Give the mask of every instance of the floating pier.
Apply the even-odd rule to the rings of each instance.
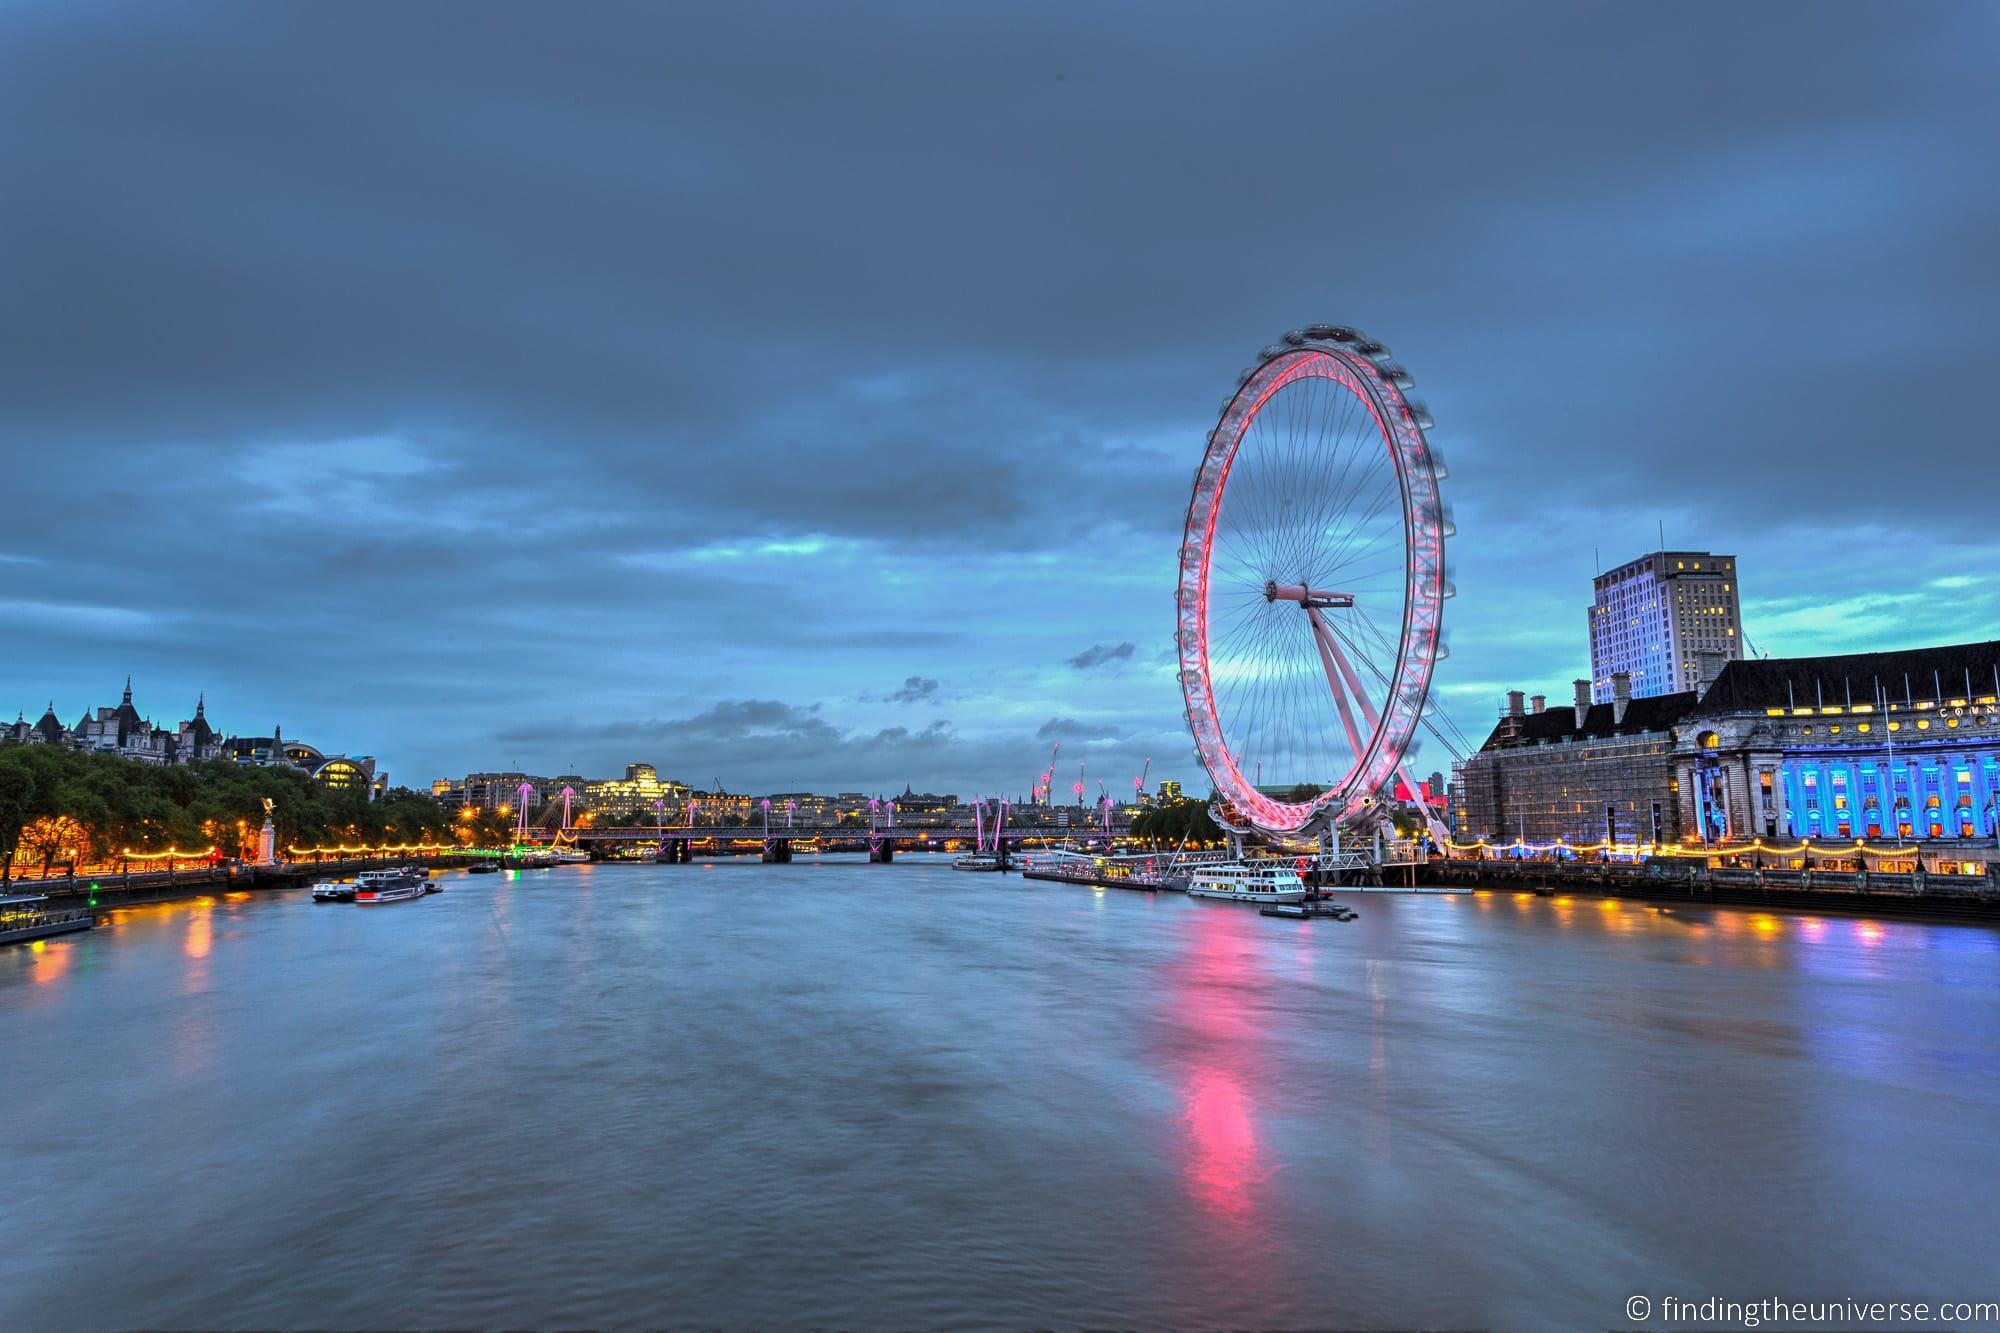
[[[1299,904],[1279,904],[1259,907],[1259,915],[1269,917],[1300,920],[1313,919],[1328,919],[1340,921],[1354,920],[1358,914],[1351,909],[1339,904],[1322,901],[1311,901]]]

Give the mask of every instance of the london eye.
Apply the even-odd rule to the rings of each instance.
[[[1180,678],[1197,753],[1215,785],[1217,819],[1238,831],[1299,838],[1342,824],[1366,823],[1396,776],[1416,791],[1404,770],[1441,650],[1442,605],[1449,595],[1443,544],[1450,532],[1437,489],[1443,471],[1426,442],[1429,415],[1407,396],[1414,380],[1381,345],[1350,328],[1315,324],[1263,349],[1222,409],[1196,473],[1180,555],[1176,609]]]

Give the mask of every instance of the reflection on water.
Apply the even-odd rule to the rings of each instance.
[[[1217,1068],[1197,1068],[1188,1072],[1184,1092],[1189,1139],[1188,1172],[1192,1192],[1207,1210],[1234,1219],[1244,1218],[1251,1209],[1250,1187],[1261,1178],[1256,1130],[1251,1104],[1242,1086],[1229,1071]]]
[[[1186,935],[1187,951],[1172,973],[1173,1003],[1186,1035],[1186,1059],[1175,1075],[1181,1089],[1186,1136],[1185,1169],[1191,1194],[1207,1211],[1233,1221],[1251,1222],[1252,1190],[1262,1177],[1253,1099],[1244,1081],[1256,1081],[1261,1047],[1254,1002],[1261,990],[1251,970],[1258,962],[1252,942],[1245,939],[1248,913],[1227,910],[1195,914]]]
[[[212,945],[213,922],[212,915],[214,900],[202,897],[194,903],[184,939],[184,951],[190,959],[201,959],[207,956]]]
[[[73,940],[67,936],[50,939],[29,941],[26,946],[29,962],[28,974],[33,983],[44,984],[56,981],[68,970],[75,955],[72,946]]]
[[[1801,1298],[1837,1289],[1888,1299],[1977,1290],[1993,1235],[1985,1185],[2000,1169],[2000,934],[1989,930],[1519,894],[1357,897],[1355,923],[1273,921],[1235,905],[963,875],[918,857],[882,868],[857,862],[579,868],[443,879],[444,894],[375,910],[244,895],[112,912],[107,929],[0,952],[0,1041],[10,1152],[0,1204],[0,1327],[395,1325],[1046,1326],[1614,1326],[1631,1291],[1740,1289]]]

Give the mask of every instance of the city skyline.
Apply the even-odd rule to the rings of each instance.
[[[399,781],[483,769],[612,772],[633,759],[737,790],[1018,790],[1055,742],[1116,794],[1142,767],[1205,790],[1181,717],[1168,598],[1189,473],[1235,373],[1277,329],[1352,319],[1404,353],[1434,414],[1458,531],[1438,699],[1476,740],[1510,688],[1561,695],[1590,665],[1580,617],[1595,571],[1669,543],[1737,553],[1750,640],[1781,658],[1976,640],[1995,625],[1994,543],[1974,506],[1939,502],[1926,451],[1978,440],[1998,393],[1975,359],[1997,282],[1980,223],[2000,210],[1989,159],[1991,13],[1958,7],[1923,25],[1857,7],[1806,28],[1777,11],[1734,16],[1729,46],[1647,13],[1412,14],[1384,33],[1313,13],[1282,48],[1192,9],[1133,35],[1090,15],[855,14],[825,29],[719,13],[696,28],[641,13],[602,28],[529,10],[497,10],[492,45],[427,15],[379,15],[188,10],[11,13],[0,68],[18,202],[0,222],[10,280],[0,317],[0,450],[8,459],[0,608],[19,643],[0,666],[13,705],[97,706],[131,672],[154,709],[207,691],[236,728],[285,731],[376,756]],[[1395,133],[1396,153],[1334,135],[1303,171],[1274,118],[1330,81]],[[1247,212],[1211,179],[1220,166],[1261,183],[1268,205]],[[582,59],[535,58],[554,24]],[[258,43],[264,65],[219,58],[232,39]],[[673,78],[620,50],[670,51]],[[1295,218],[1321,220],[1317,244],[1296,245]],[[65,91],[87,76],[102,94],[75,106]]]

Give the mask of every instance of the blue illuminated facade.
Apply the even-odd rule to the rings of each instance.
[[[1993,845],[2000,840],[2000,641],[1902,652],[1730,663],[1679,727],[1677,782],[1689,827],[1706,840],[1759,838],[1859,839]]]

